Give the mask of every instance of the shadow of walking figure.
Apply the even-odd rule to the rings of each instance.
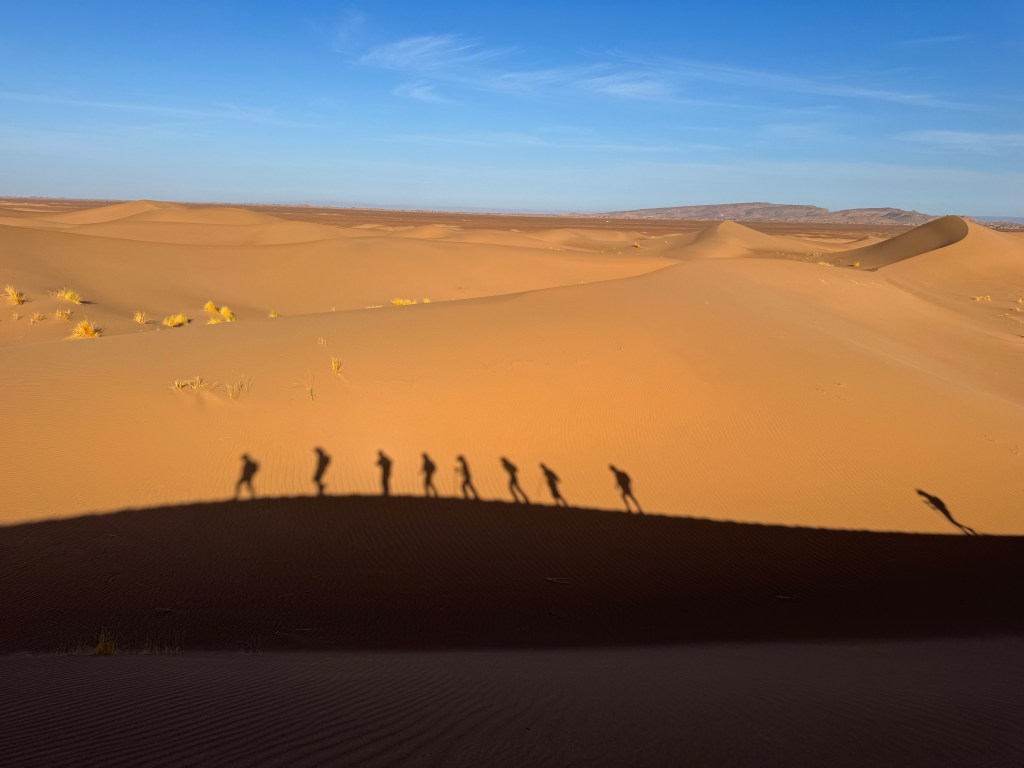
[[[957,521],[952,515],[941,498],[931,495],[920,489],[916,489],[916,492],[924,499],[927,504],[947,518],[952,524],[960,529],[965,535],[978,535],[975,530]]]
[[[619,469],[613,465],[609,465],[609,469],[614,473],[627,512],[633,512],[629,504],[631,499],[636,508],[636,513],[643,514],[642,509],[632,492],[631,485],[631,478],[627,473]]]
[[[501,457],[501,462],[503,467],[509,476],[509,489],[515,502],[529,504],[529,500],[520,485],[517,477],[518,467],[505,457]]]
[[[464,499],[471,499],[478,500],[479,497],[473,484],[471,474],[465,458],[462,454],[457,457],[458,466],[455,469],[461,474],[462,479],[461,488]]]
[[[568,504],[561,494],[559,487],[560,479],[557,474],[543,463],[539,464],[543,472],[555,504],[559,506],[568,507]]]
[[[390,496],[390,480],[393,461],[381,450],[379,450],[377,464],[380,468],[381,472],[381,476],[382,496]]]
[[[323,451],[322,447],[316,447],[315,452],[317,456],[317,461],[315,473],[313,477],[313,481],[317,487],[317,496],[323,496],[326,485],[321,481],[331,460],[330,455]]]
[[[422,455],[423,462],[421,471],[424,477],[424,492],[426,497],[438,497],[439,495],[435,485],[434,486],[433,478],[437,468],[435,464],[425,451]]]
[[[251,498],[255,499],[255,493],[252,481],[259,468],[258,463],[253,460],[248,454],[243,454],[241,457],[243,465],[240,477],[235,488],[234,499],[238,501],[243,486],[247,487]]]

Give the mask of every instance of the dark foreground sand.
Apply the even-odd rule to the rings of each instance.
[[[628,766],[946,766],[1019,768],[1024,762],[1024,643],[1019,639],[962,639],[927,642],[701,645],[600,650],[415,652],[360,652],[101,657],[37,656],[0,658],[0,765],[95,765]]]

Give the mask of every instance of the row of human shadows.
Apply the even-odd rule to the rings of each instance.
[[[627,512],[644,513],[632,491],[632,480],[628,473],[610,464],[609,469],[613,474]],[[241,458],[243,463],[241,473],[235,488],[234,498],[239,499],[243,492],[247,490],[251,498],[256,498],[254,480],[260,465],[246,453]],[[456,457],[455,470],[461,479],[460,489],[464,499],[479,500],[468,462],[462,454]],[[506,457],[501,457],[500,462],[509,479],[508,487],[513,499],[517,503],[530,504],[529,500],[518,479],[519,468]],[[434,482],[437,466],[427,453],[423,453],[419,472],[423,479],[424,496],[436,498],[440,495]],[[331,456],[318,446],[314,451],[316,455],[316,464],[312,481],[316,487],[318,496],[323,496],[327,487],[323,480],[331,460]],[[540,467],[555,505],[569,507],[568,503],[563,496],[560,489],[561,478],[549,467],[541,462]],[[376,463],[380,472],[381,492],[383,496],[389,496],[394,460],[381,450],[378,454]]]

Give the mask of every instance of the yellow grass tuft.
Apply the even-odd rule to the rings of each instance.
[[[232,310],[228,306],[223,306],[218,310],[221,317],[225,322],[236,322],[236,317]]]
[[[427,304],[431,303],[431,299],[425,297],[421,300],[423,304]]]
[[[278,312],[271,310],[269,314],[268,315],[269,318],[276,318],[280,316]]]
[[[212,385],[205,380],[203,376],[196,376],[186,379],[177,379],[172,383],[170,388],[180,391],[187,389],[198,392],[205,391],[217,385]]]
[[[861,262],[859,261],[855,261],[852,266],[856,268],[859,268],[861,264]]]
[[[217,313],[219,310],[216,304],[212,301],[208,301],[203,305],[203,310],[210,313]]]
[[[340,358],[335,357],[331,357],[331,369],[333,373],[338,374],[342,374],[342,366]]]
[[[164,318],[163,325],[170,327],[178,327],[190,323],[190,319],[183,313],[179,313]]]
[[[98,634],[96,644],[93,649],[92,655],[97,656],[111,656],[116,654],[117,650],[116,642],[114,637],[108,628],[102,628]]]
[[[13,321],[17,321],[20,320],[21,315],[17,312],[13,312],[11,316]]]
[[[58,308],[54,313],[55,317],[62,320],[69,320],[73,311],[69,308]]]
[[[231,400],[238,400],[243,393],[248,393],[251,388],[251,379],[244,376],[235,381],[224,385]]]
[[[831,263],[826,261],[820,260],[816,263],[820,266],[824,266],[829,267],[835,266]]]
[[[42,313],[38,312],[34,312],[30,319],[30,324],[34,324],[38,322],[42,321],[46,319],[46,315]]]
[[[25,295],[13,286],[8,284],[4,289],[4,293],[10,305],[22,305],[25,301]]]
[[[980,301],[991,302],[992,300],[991,295],[979,295],[971,297],[973,301]]]
[[[148,324],[149,320],[147,313],[143,311],[136,311],[133,316],[134,322],[141,325],[145,325]]]
[[[403,298],[394,298],[389,302],[393,306],[406,306],[413,305],[417,304],[417,300],[413,299]]]
[[[74,339],[87,338],[97,338],[101,336],[101,330],[89,320],[85,319],[77,323],[72,330],[72,332],[68,338]]]
[[[218,315],[214,315],[208,319],[207,324],[220,324],[224,322],[223,318]]]
[[[77,305],[81,304],[83,300],[78,292],[66,287],[56,291],[50,291],[51,295]]]

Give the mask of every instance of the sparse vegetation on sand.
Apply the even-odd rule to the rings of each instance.
[[[216,313],[219,311],[217,306],[213,301],[208,301],[203,305],[203,310],[210,313]]]
[[[34,324],[42,321],[46,319],[46,314],[38,312],[34,312],[30,319],[30,324]]]
[[[92,651],[92,655],[97,656],[111,656],[116,654],[117,650],[116,641],[112,632],[106,628],[102,628],[97,636],[96,643]]]
[[[340,374],[343,372],[342,367],[341,358],[331,356],[331,368],[332,372],[336,374]]]
[[[163,325],[169,327],[177,327],[189,324],[190,320],[184,313],[178,313],[164,318],[162,322]]]
[[[54,316],[59,319],[64,320],[70,320],[73,311],[69,308],[59,308],[54,312]]]
[[[197,392],[206,391],[217,385],[212,385],[206,381],[204,377],[200,376],[192,376],[194,377],[183,379],[177,379],[172,383],[170,388],[179,391],[183,391],[187,389]]]
[[[225,384],[225,388],[231,400],[238,400],[243,393],[248,393],[251,388],[251,379],[244,376],[235,381]]]
[[[400,298],[394,298],[389,302],[393,306],[405,306],[414,305],[418,303],[416,299]]]
[[[277,312],[272,309],[268,315],[269,318],[276,318],[280,316],[278,312]]]
[[[10,305],[20,305],[25,303],[26,298],[24,293],[18,290],[13,285],[7,284],[4,289],[4,293]]]
[[[74,339],[87,338],[97,338],[101,336],[101,329],[89,320],[85,319],[77,323],[72,330],[72,332],[68,338]]]
[[[236,322],[236,317],[234,313],[230,308],[226,306],[222,306],[218,311],[222,319],[226,322]]]
[[[133,321],[138,324],[143,325],[148,324],[149,320],[147,313],[143,311],[136,311],[133,316]]]
[[[69,288],[66,287],[59,290],[49,292],[54,296],[58,298],[69,302],[78,305],[82,304],[83,300],[79,293]]]
[[[991,295],[977,295],[972,297],[972,300],[978,302],[984,301],[985,302],[991,302],[992,300]]]
[[[16,321],[20,320],[21,315],[17,312],[13,312],[11,316],[12,321]]]

